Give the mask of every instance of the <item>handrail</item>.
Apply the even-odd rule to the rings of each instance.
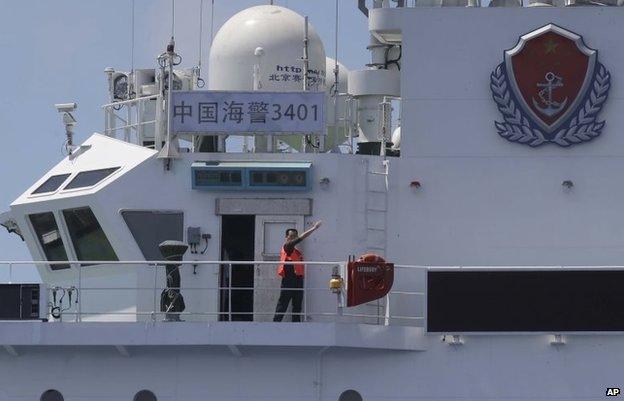
[[[299,315],[304,322],[312,318],[325,320],[332,319],[338,321],[388,325],[394,322],[410,325],[422,325],[423,315],[410,316],[411,312],[398,310],[394,316],[389,305],[394,304],[401,310],[400,303],[416,296],[416,304],[425,305],[421,300],[425,293],[399,288],[380,301],[347,310],[344,303],[346,298],[345,287],[338,293],[333,292],[327,287],[319,285],[326,278],[328,282],[337,269],[341,276],[346,277],[346,261],[315,261],[303,262],[306,270],[306,278],[302,288],[292,287],[282,287],[277,276],[275,282],[265,281],[259,285],[237,287],[231,279],[233,271],[240,265],[274,269],[281,261],[191,261],[147,261],[143,260],[123,261],[22,261],[0,261],[0,266],[9,266],[9,283],[13,276],[13,269],[28,265],[69,265],[66,269],[53,271],[47,276],[48,298],[53,300],[53,291],[58,295],[48,311],[51,317],[52,308],[61,313],[60,319],[71,317],[70,321],[80,322],[84,318],[109,321],[133,319],[141,320],[148,316],[154,321],[161,315],[167,320],[180,318],[238,321],[239,316],[252,316],[253,320],[267,321],[275,314],[273,302],[277,302],[277,293],[281,291],[303,291],[302,311],[293,315]],[[181,273],[191,268],[209,268],[211,272],[225,274],[222,279],[208,278],[209,282],[189,282],[186,278],[180,287],[169,287],[165,282],[165,266],[177,265]],[[115,266],[115,275],[127,268],[129,272],[137,268],[152,272],[153,278],[132,283],[112,284],[108,281],[97,282],[106,266]],[[241,311],[232,306],[232,301],[236,296],[237,291],[268,295],[256,308],[255,304],[249,311]],[[167,289],[183,295],[188,309],[183,312],[162,311],[162,295]],[[74,303],[67,303],[67,297],[63,300],[58,300],[62,294],[72,290]],[[397,298],[390,303],[390,296]]]
[[[18,261],[0,260],[0,265],[34,265],[38,264],[55,265],[86,265],[82,267],[93,267],[93,265],[181,265],[195,265],[236,264],[277,265],[281,263],[280,261],[237,261],[229,260],[191,261],[187,260],[179,261],[153,260],[111,261],[79,261],[75,260],[61,261],[45,261],[43,260],[31,261],[22,260]],[[538,270],[601,270],[605,269],[624,270],[624,265],[576,265],[572,266],[568,265],[519,266],[476,266],[472,265],[468,266],[443,266],[421,265],[394,264],[394,268],[403,269],[446,270],[485,270],[490,271],[494,270],[507,271]],[[306,261],[305,264],[312,266],[327,266],[340,265],[346,263],[343,261]]]
[[[115,102],[102,105],[101,108],[105,109],[106,108],[110,107],[123,105],[127,104],[131,104],[137,102],[147,100],[152,100],[157,98],[161,95],[156,94],[152,95],[140,97],[123,101]]]
[[[0,261],[0,264],[36,264],[59,265],[95,265],[99,264],[118,265],[125,265],[129,264],[134,265],[138,264],[143,265],[181,265],[190,265],[221,264],[246,264],[269,265],[276,265],[283,262],[277,261],[234,261],[230,260],[205,261],[191,261],[187,260],[179,261],[156,260],[130,261],[79,261],[75,260],[59,261],[40,261]],[[337,265],[345,262],[342,261],[328,262],[310,261],[305,261],[304,264],[313,266],[322,265]]]
[[[256,269],[274,269],[280,261],[225,261],[221,260],[147,261],[143,260],[123,261],[0,261],[0,266],[8,266],[8,283],[12,282],[15,270],[27,265],[70,265],[67,269],[53,271],[47,277],[48,292],[73,289],[80,302],[68,305],[66,299],[61,314],[78,322],[84,318],[112,320],[143,319],[147,315],[154,321],[160,316],[167,318],[173,315],[191,319],[234,320],[243,315],[250,316],[257,320],[270,320],[277,298],[276,294],[281,291],[303,291],[303,309],[298,313],[304,321],[311,319],[331,319],[381,325],[422,325],[426,315],[426,273],[430,271],[468,272],[475,271],[535,271],[624,270],[624,266],[433,266],[395,264],[395,286],[385,298],[353,309],[345,307],[345,287],[337,295],[323,285],[326,277],[328,282],[336,266],[342,277],[346,277],[346,261],[316,261],[304,262],[307,273],[303,288],[282,288],[276,276],[275,281],[264,281],[260,284],[236,286],[231,279],[236,268],[240,265],[252,266]],[[181,272],[188,272],[191,267],[223,275],[221,280],[215,276],[204,277],[201,282],[185,279],[180,288],[174,288],[187,299],[187,310],[183,312],[172,312],[162,311],[160,302],[163,291],[172,289],[165,284],[165,266],[178,265]],[[122,282],[98,281],[107,266],[115,267],[114,273],[141,271],[150,273],[134,283]],[[265,294],[257,309],[255,305],[248,311],[236,310],[236,306],[231,307],[238,291]]]
[[[431,266],[396,264],[394,286],[386,297],[354,308],[346,308],[344,286],[337,294],[324,285],[336,270],[346,278],[346,261],[316,261],[304,262],[306,277],[302,288],[292,287],[282,288],[277,276],[273,280],[254,281],[253,285],[236,286],[232,279],[235,269],[241,265],[251,266],[255,269],[274,269],[280,261],[137,261],[22,261],[0,261],[0,267],[8,265],[8,283],[12,282],[14,271],[28,265],[70,265],[67,269],[53,271],[46,275],[48,310],[42,305],[46,317],[51,318],[53,308],[60,312],[60,320],[72,322],[91,321],[155,321],[162,318],[166,320],[231,321],[241,320],[270,321],[280,291],[295,291],[303,293],[302,311],[295,313],[304,322],[311,320],[380,325],[402,325],[423,327],[426,321],[427,305],[427,273],[438,271],[456,272],[497,271],[501,272],[538,271],[623,270],[624,266]],[[167,287],[165,266],[176,265],[184,275],[181,287]],[[184,312],[174,312],[161,305],[173,305],[163,294],[171,294],[183,295],[187,306]],[[245,292],[260,301],[248,303],[242,309],[235,304],[236,296]],[[133,274],[131,281],[100,279],[122,273],[126,278],[126,272]],[[207,271],[199,281],[191,280],[191,268],[199,273]],[[72,292],[72,302],[68,303],[68,296],[61,300],[61,294]],[[112,275],[102,275],[106,270],[104,266],[110,264]],[[3,280],[6,280],[6,270],[2,269]],[[58,295],[55,302],[52,295],[54,291]],[[222,274],[219,278],[209,273]]]
[[[127,142],[136,144],[141,146],[145,146],[145,142],[152,142],[155,144],[160,140],[158,129],[160,107],[156,104],[154,108],[149,108],[147,105],[151,102],[157,103],[161,97],[159,94],[155,94],[117,102],[109,103],[102,106],[104,112],[105,122],[104,134],[116,138],[118,132],[123,132],[123,140]],[[149,129],[153,126],[153,130]],[[125,115],[123,118],[121,114]]]

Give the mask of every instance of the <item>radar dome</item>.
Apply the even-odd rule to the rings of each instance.
[[[220,28],[213,41],[209,59],[209,88],[213,90],[254,90],[254,68],[258,66],[259,91],[303,91],[303,66],[302,59],[305,20],[302,16],[287,8],[270,5],[263,5],[246,9],[233,16]],[[308,29],[309,80],[308,85],[309,90],[318,91],[325,91],[326,65],[325,52],[322,41],[310,23]]]

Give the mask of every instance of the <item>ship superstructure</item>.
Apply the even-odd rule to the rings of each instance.
[[[622,126],[624,47],[620,38],[624,7],[606,5],[494,2],[487,8],[474,4],[414,4],[402,1],[358,2],[369,21],[371,62],[364,68],[351,71],[327,55],[311,21],[286,8],[273,5],[254,6],[232,17],[215,36],[207,71],[181,68],[173,37],[155,67],[127,72],[106,69],[110,103],[104,106],[105,128],[78,146],[72,143],[75,104],[58,104],[68,134],[67,156],[16,199],[0,223],[24,239],[43,281],[38,312],[30,320],[0,322],[0,400],[244,400],[446,400],[506,400],[603,399],[606,389],[619,386],[624,322],[617,306],[624,272],[618,172],[624,161]],[[286,228],[303,229],[319,219],[324,227],[303,244],[306,266],[302,323],[272,322],[281,283],[275,271]],[[342,279],[348,279],[347,256],[374,253],[394,263],[394,283],[387,297],[348,308]],[[158,246],[165,241],[182,241],[188,248],[179,267],[181,284],[172,291],[165,257]],[[184,299],[183,309],[166,298]]]

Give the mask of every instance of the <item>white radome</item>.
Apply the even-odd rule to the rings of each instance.
[[[303,89],[303,64],[301,59],[303,55],[304,17],[287,8],[270,5],[262,5],[243,10],[232,17],[221,27],[214,39],[209,58],[209,90],[252,90],[254,65],[259,64],[260,91],[299,91]],[[324,46],[314,27],[309,22],[308,36],[310,90],[325,91],[326,63]]]

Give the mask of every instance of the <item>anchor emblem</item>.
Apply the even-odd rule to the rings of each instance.
[[[540,103],[534,98],[532,99],[534,107],[541,113],[549,117],[551,117],[561,112],[566,107],[568,100],[568,98],[560,102],[553,100],[553,91],[556,89],[564,86],[562,77],[558,76],[552,72],[545,73],[545,83],[538,83],[536,87],[543,88],[538,93],[541,103],[545,105],[545,107],[540,106]]]
[[[536,147],[551,142],[563,148],[590,141],[600,136],[606,123],[598,116],[607,100],[611,82],[611,76],[607,68],[598,61],[598,51],[587,47],[580,35],[554,24],[548,24],[522,36],[514,47],[504,51],[503,60],[492,72],[490,82],[493,99],[503,119],[495,122],[496,130],[501,137],[509,141]]]

